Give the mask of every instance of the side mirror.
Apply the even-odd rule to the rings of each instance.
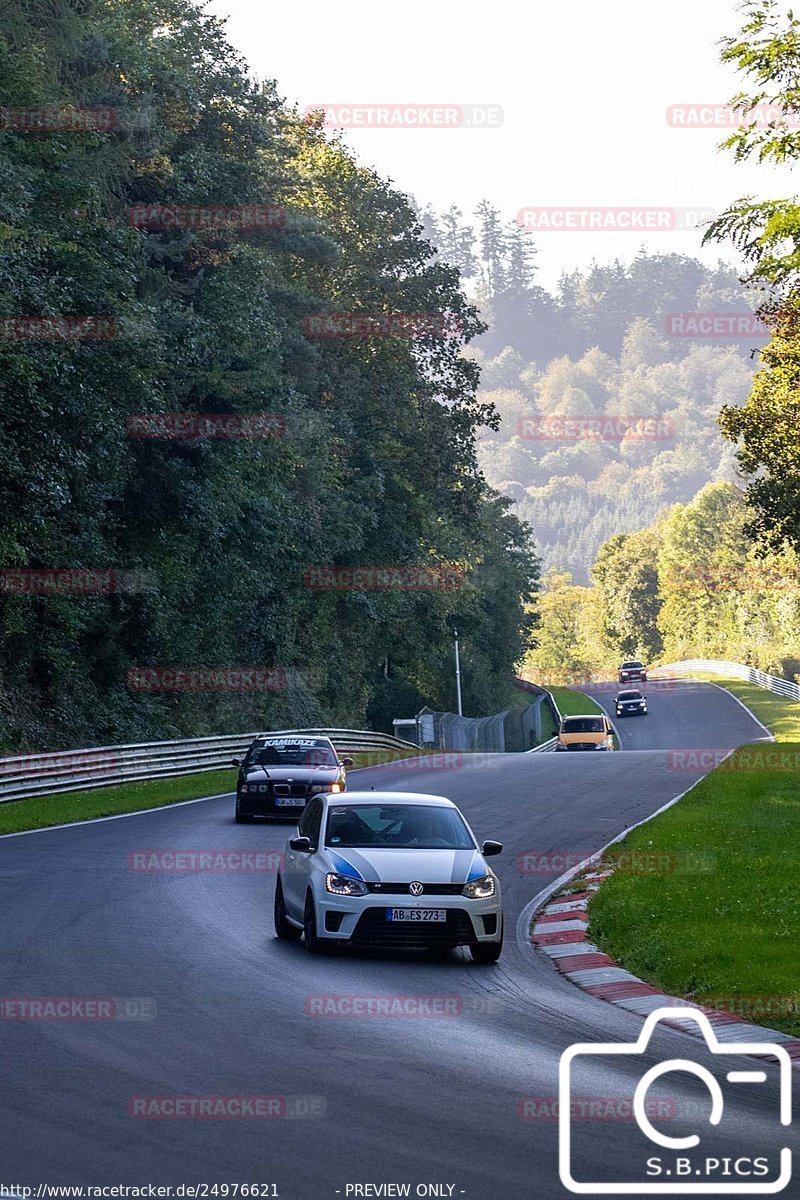
[[[232,761],[232,765],[237,768],[241,766],[242,759],[238,758],[234,758],[230,761]]]
[[[306,836],[298,836],[291,838],[289,844],[291,849],[300,852],[308,853],[314,849],[309,838]]]
[[[486,857],[498,855],[503,851],[503,844],[497,841],[488,840],[483,842],[482,850],[482,854]]]
[[[350,757],[343,757],[340,761],[344,767],[349,767],[353,766],[353,762],[354,760]]]

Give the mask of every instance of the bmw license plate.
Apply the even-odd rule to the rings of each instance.
[[[275,806],[296,807],[303,807],[304,803],[301,798],[282,796],[277,796],[273,798]]]
[[[414,908],[410,909],[396,908],[388,908],[387,913],[387,921],[401,921],[446,922],[447,909],[436,909]]]

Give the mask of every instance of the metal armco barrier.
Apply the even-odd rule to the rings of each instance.
[[[693,671],[704,671],[740,679],[780,695],[796,700],[800,700],[800,686],[796,683],[780,678],[743,664],[722,660],[695,659],[666,664],[654,668],[648,673],[667,672],[689,674]]]
[[[553,752],[558,739],[555,737],[552,738],[526,752],[529,753]]]
[[[140,744],[132,744],[85,749],[0,757],[0,803],[53,793],[92,789],[115,784],[170,777],[229,767],[233,757],[241,757],[259,732],[234,735]],[[328,736],[340,753],[382,750],[418,750],[415,745],[390,735],[360,730],[314,728],[270,731],[275,736]]]

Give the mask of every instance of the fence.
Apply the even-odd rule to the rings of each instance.
[[[693,659],[663,665],[652,669],[649,674],[668,671],[673,673],[690,674],[694,671],[702,671],[737,678],[794,700],[800,700],[800,686],[796,683],[780,678],[743,664],[722,660]]]
[[[121,745],[88,749],[0,757],[0,802],[18,800],[33,796],[92,789],[114,784],[184,775],[232,766],[232,757],[242,757],[257,733],[151,743]],[[271,731],[274,736],[329,736],[339,753],[367,750],[417,750],[414,744],[389,735],[359,730],[315,728]]]
[[[543,742],[543,710],[550,718],[546,732],[557,729],[561,716],[550,692],[540,686],[518,678],[515,685],[530,695],[532,702],[523,709],[511,708],[487,717],[471,718],[425,708],[413,719],[395,721],[395,729],[406,727],[413,730],[420,747],[448,750],[500,753],[553,749],[555,739],[551,737]]]

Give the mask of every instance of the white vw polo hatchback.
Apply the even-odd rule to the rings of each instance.
[[[486,841],[480,849],[472,832],[456,805],[445,797],[414,793],[365,791],[313,797],[299,822],[297,835],[287,842],[282,870],[276,880],[274,915],[277,937],[298,940],[303,934],[308,951],[316,954],[328,943],[345,943],[360,946],[420,948],[468,946],[475,962],[496,963],[503,946],[503,919],[500,883],[484,859],[502,851],[500,842]]]

